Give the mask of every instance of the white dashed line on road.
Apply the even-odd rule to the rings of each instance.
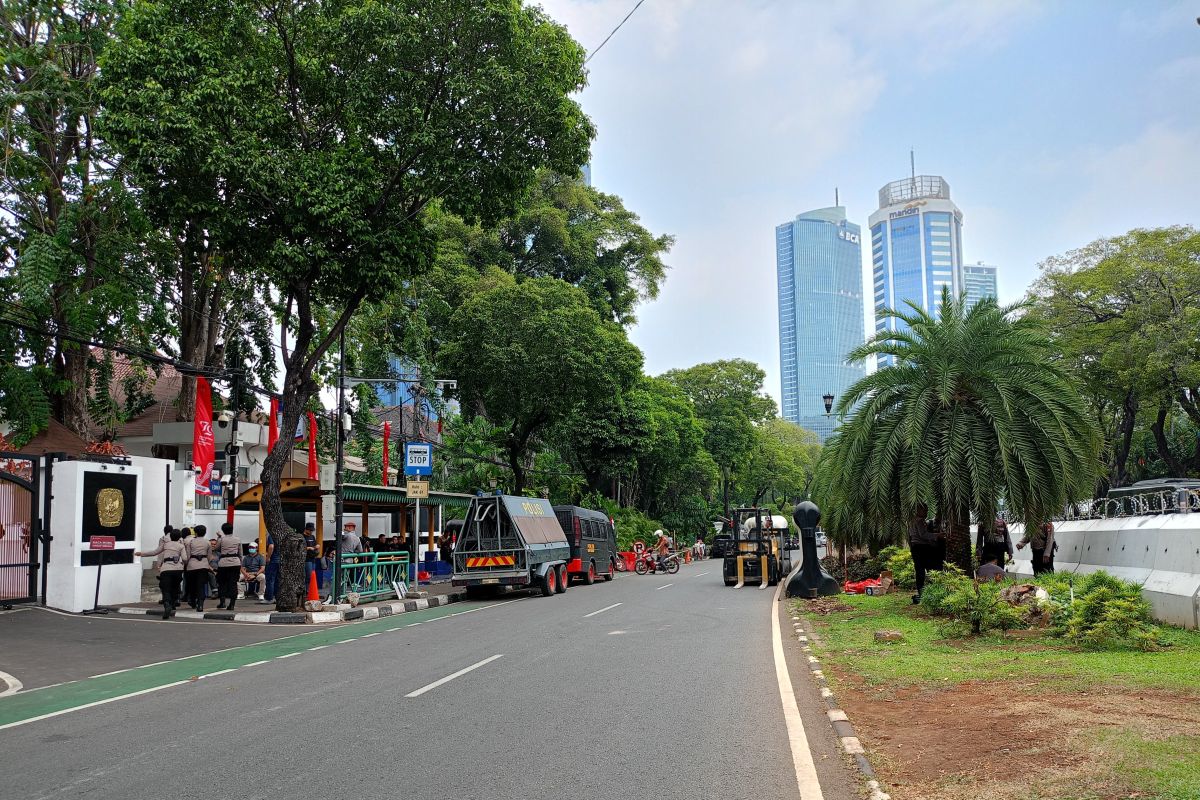
[[[584,618],[592,617],[622,605],[622,603],[618,602],[595,611],[588,614],[584,615]]]
[[[708,571],[706,571],[692,576],[690,577],[696,578],[704,576],[710,574]]]
[[[404,696],[407,698],[416,698],[431,690],[443,685],[455,679],[471,672],[502,657],[504,654],[496,654],[438,680]]]
[[[656,587],[655,591],[658,591],[663,589],[668,588],[674,585],[673,583],[669,583],[658,587]]]

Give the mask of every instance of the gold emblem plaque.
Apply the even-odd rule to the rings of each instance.
[[[107,528],[117,527],[121,523],[124,513],[124,494],[117,488],[103,488],[98,491],[96,499],[99,521],[101,526]]]

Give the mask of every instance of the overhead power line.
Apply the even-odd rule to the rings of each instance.
[[[599,52],[641,6],[646,0],[639,0],[631,10],[597,47],[592,50],[585,60],[585,66]]]

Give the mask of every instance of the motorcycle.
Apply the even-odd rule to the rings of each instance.
[[[680,568],[680,556],[676,551],[663,558],[660,566],[657,554],[646,550],[638,560],[635,566],[635,572],[640,575],[653,574],[661,571],[671,575],[678,572]]]

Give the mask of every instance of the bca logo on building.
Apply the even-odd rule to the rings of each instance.
[[[859,243],[859,235],[848,231],[839,231],[839,238],[855,244]]]

